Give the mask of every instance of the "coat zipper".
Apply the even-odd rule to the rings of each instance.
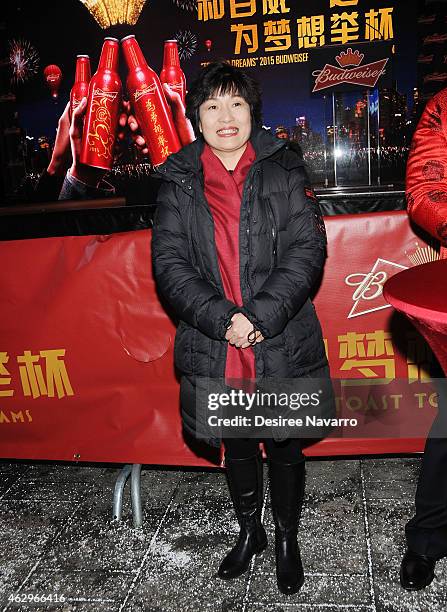
[[[265,200],[267,203],[268,214],[269,214],[271,224],[272,244],[273,247],[272,252],[272,270],[276,265],[277,261],[277,232],[275,219],[273,211],[268,197],[266,197]]]
[[[250,229],[250,219],[251,207],[253,196],[253,188],[254,176],[260,172],[259,168],[256,167],[253,173],[253,179],[250,184],[248,189],[247,212],[247,227],[246,231],[248,246],[248,253],[247,260],[244,272],[244,275],[249,296],[249,299],[252,299],[253,293],[249,278],[250,257],[252,250],[252,243]]]
[[[194,225],[193,218],[193,204],[190,204],[188,211],[188,225],[187,230],[188,242],[190,250],[193,266],[198,270],[200,269],[198,265],[197,255],[194,246],[193,236],[194,232],[193,225]]]

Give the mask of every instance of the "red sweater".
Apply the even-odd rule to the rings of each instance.
[[[238,306],[243,306],[240,284],[239,255],[239,227],[241,202],[244,182],[250,167],[256,156],[250,141],[237,165],[231,174],[206,143],[201,158],[204,174],[205,196],[211,211],[214,223],[214,236],[220,272],[226,298]],[[230,379],[254,379],[256,375],[253,347],[242,349],[229,344],[228,348],[225,373],[226,384],[233,386],[239,386],[235,383],[231,385]]]

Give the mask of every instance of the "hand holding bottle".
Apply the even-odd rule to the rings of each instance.
[[[105,173],[106,170],[88,165],[80,162],[84,120],[87,104],[87,98],[83,97],[78,105],[72,113],[72,119],[69,132],[72,156],[72,165],[69,171],[71,175],[89,185],[97,186]]]
[[[171,109],[175,126],[182,146],[184,146],[194,141],[195,137],[194,131],[190,122],[185,115],[185,107],[178,93],[172,90],[169,85],[163,83],[163,89]],[[139,123],[131,110],[129,102],[123,101],[123,111],[120,117],[119,124],[122,129],[127,124],[130,130],[133,142],[143,155],[149,155],[149,149],[140,129]]]

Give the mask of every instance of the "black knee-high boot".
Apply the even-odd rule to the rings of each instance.
[[[241,575],[248,569],[252,556],[266,549],[267,543],[267,536],[261,521],[261,514],[263,498],[263,476],[262,455],[259,450],[254,456],[242,459],[225,459],[227,477],[230,491],[240,528],[239,536],[236,544],[222,561],[218,571],[218,576],[224,579],[232,579]]]
[[[275,524],[275,549],[277,581],[279,590],[283,593],[290,594],[299,591],[304,581],[304,574],[297,539],[298,526],[304,494],[305,480],[305,463],[304,459],[296,463],[282,463],[268,459],[272,512]]]

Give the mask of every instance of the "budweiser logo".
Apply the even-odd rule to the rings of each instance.
[[[382,258],[377,258],[370,271],[365,273],[360,272],[348,275],[345,279],[346,286],[355,287],[352,297],[353,304],[347,318],[351,318],[360,316],[390,307],[383,297],[383,286],[386,280],[398,272],[407,269],[407,267],[387,260]]]
[[[118,92],[115,92],[105,91],[101,89],[97,88],[98,89],[94,89],[93,96],[93,97],[97,97],[104,98],[114,101],[118,94]]]
[[[154,94],[156,91],[156,84],[151,84],[153,85],[148,86],[143,89],[135,91],[134,96],[135,102],[136,102],[142,97],[148,94]]]
[[[346,52],[343,52],[335,58],[339,66],[335,66],[327,63],[322,70],[316,70],[311,74],[315,77],[315,84],[312,92],[314,92],[345,83],[370,87],[374,87],[379,79],[385,72],[385,67],[388,61],[388,57],[368,64],[360,65],[364,57],[357,49],[354,53],[350,47]],[[347,66],[354,66],[348,69]]]

